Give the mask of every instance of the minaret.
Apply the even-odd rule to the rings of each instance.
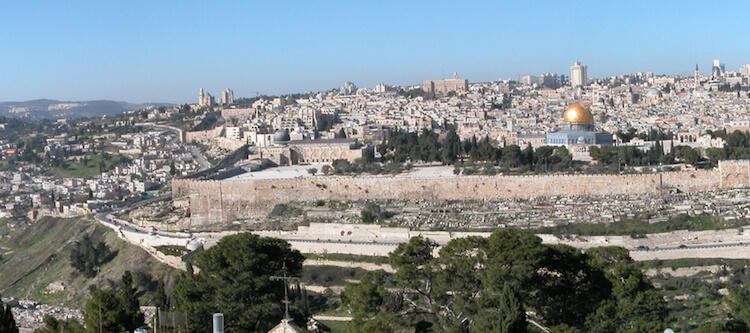
[[[699,83],[699,74],[700,76],[698,65],[697,63],[695,68],[694,75],[694,80],[696,87]]]

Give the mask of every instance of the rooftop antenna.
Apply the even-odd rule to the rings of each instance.
[[[282,268],[283,276],[271,276],[270,279],[274,281],[283,281],[284,285],[284,299],[283,303],[285,304],[285,315],[284,320],[290,320],[289,311],[289,306],[290,302],[288,296],[288,281],[299,281],[299,278],[295,277],[288,276],[287,271],[286,263],[284,260]]]

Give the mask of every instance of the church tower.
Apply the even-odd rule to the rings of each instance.
[[[695,68],[694,75],[694,81],[696,86],[699,85],[700,82],[699,79],[700,72],[699,71],[698,65],[697,63]]]
[[[199,97],[198,105],[201,106],[204,104],[204,97],[205,97],[203,88],[200,88]]]

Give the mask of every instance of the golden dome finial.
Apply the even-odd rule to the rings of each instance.
[[[564,122],[570,123],[581,124],[594,124],[594,118],[591,112],[584,106],[579,103],[574,103],[569,106],[564,113]]]

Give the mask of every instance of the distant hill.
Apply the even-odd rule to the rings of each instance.
[[[19,102],[0,102],[0,115],[16,117],[49,118],[53,118],[57,119],[62,118],[99,117],[106,115],[109,116],[150,107],[166,106],[172,104],[164,103],[153,103],[135,104],[131,103],[105,100],[89,101],[61,101],[45,99]]]

